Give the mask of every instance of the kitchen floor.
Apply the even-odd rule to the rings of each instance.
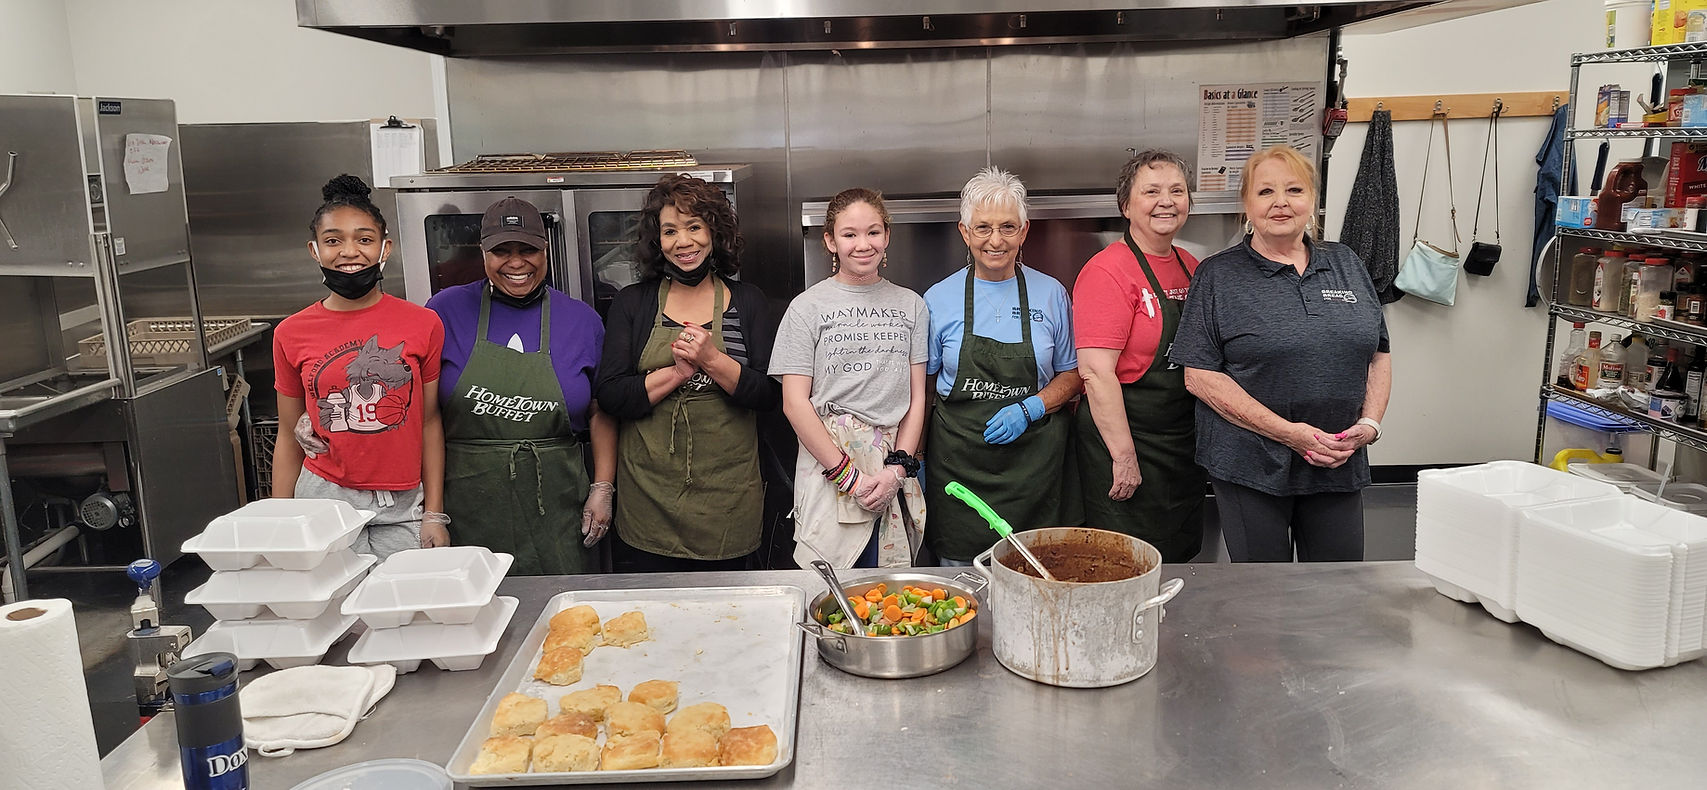
[[[125,635],[130,627],[129,608],[136,591],[121,571],[102,573],[33,573],[30,577],[31,595],[40,598],[67,598],[74,602],[80,643],[98,744],[104,756],[139,727]],[[1413,557],[1416,493],[1415,485],[1372,486],[1365,490],[1365,556],[1367,560],[1408,560]],[[199,635],[213,620],[204,610],[183,604],[185,594],[205,581],[211,571],[193,558],[176,562],[161,578],[163,623],[188,625]],[[1228,562],[1211,497],[1205,546],[1197,562]]]

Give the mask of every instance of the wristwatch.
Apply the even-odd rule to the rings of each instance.
[[[1357,420],[1355,424],[1366,425],[1372,428],[1375,433],[1375,438],[1370,441],[1369,444],[1375,444],[1381,437],[1382,431],[1381,424],[1377,421],[1371,418],[1363,417]]]
[[[904,468],[907,477],[916,478],[921,464],[919,458],[899,450],[889,452],[884,461],[884,465],[898,465]]]

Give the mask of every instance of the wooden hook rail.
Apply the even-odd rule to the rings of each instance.
[[[1568,91],[1544,92],[1517,92],[1354,98],[1348,99],[1349,122],[1368,122],[1374,109],[1385,109],[1391,112],[1393,121],[1428,120],[1442,113],[1449,119],[1486,118],[1498,108],[1501,117],[1550,117],[1558,106],[1568,101]]]

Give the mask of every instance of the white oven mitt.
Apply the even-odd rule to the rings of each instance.
[[[337,744],[348,736],[356,724],[395,685],[396,669],[389,665],[339,667],[314,665],[276,671],[250,682],[239,693],[246,745],[264,756],[287,756],[299,748],[317,748]]]

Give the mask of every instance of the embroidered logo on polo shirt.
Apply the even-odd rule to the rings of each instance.
[[[1355,304],[1359,302],[1356,294],[1353,290],[1322,289],[1321,294],[1324,301],[1336,301],[1348,304]]]

